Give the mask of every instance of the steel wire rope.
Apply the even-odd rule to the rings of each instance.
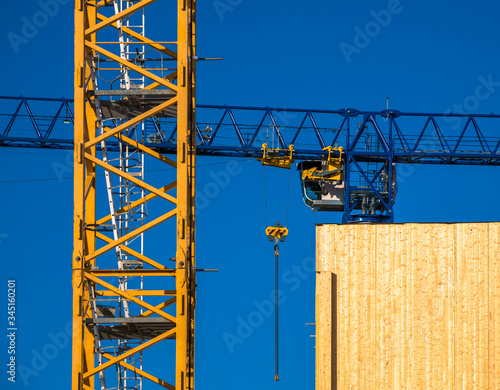
[[[279,261],[278,263],[279,255],[279,249],[278,240],[276,240],[275,249],[275,381],[279,381],[279,305],[278,298],[279,276],[278,278],[279,272]]]
[[[265,228],[267,228],[268,224],[268,219],[267,200],[267,168],[268,167],[264,166],[264,194],[265,212]]]
[[[289,208],[290,190],[290,168],[288,171],[287,189],[287,198],[286,215],[287,215],[286,220],[287,220],[286,227],[290,226],[289,225]]]

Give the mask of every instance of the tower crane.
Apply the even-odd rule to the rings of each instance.
[[[381,111],[293,109],[198,104],[191,144],[197,155],[260,159],[268,165],[289,166],[292,159],[296,160],[305,204],[314,210],[342,212],[345,222],[393,222],[394,204],[397,193],[397,167],[402,164],[426,164],[484,166],[500,166],[500,135],[496,128],[500,115],[425,113],[405,113],[394,110]],[[137,356],[132,344],[139,338],[147,347],[162,337],[169,338],[175,328],[170,314],[163,320],[160,307],[171,306],[180,297],[175,290],[146,290],[146,276],[171,276],[175,271],[146,256],[141,249],[131,249],[135,244],[119,244],[123,252],[114,254],[122,266],[117,269],[102,269],[90,263],[87,278],[104,288],[89,290],[83,300],[90,304],[90,313],[84,323],[84,340],[90,340],[86,357],[89,366],[95,354],[98,364],[90,373],[97,373],[100,367],[119,366],[121,388],[133,384],[139,390],[144,378],[171,388],[168,382],[146,372],[142,366],[144,349]],[[147,204],[163,194],[165,200],[174,201],[168,193],[175,183],[158,188],[137,181],[137,163],[144,160],[132,155],[141,151],[167,164],[175,166],[169,157],[178,151],[179,127],[175,117],[166,116],[145,119],[139,132],[136,127],[103,143],[95,143],[95,153],[107,153],[109,159],[125,169],[123,182],[108,190],[108,199],[118,198],[120,206],[105,217],[86,223],[86,230],[106,244],[97,251],[112,247],[113,226],[121,222],[115,241],[128,243],[133,223],[139,223],[125,212]],[[71,125],[76,124],[75,105],[72,99],[12,97],[1,96],[3,119],[0,137],[0,147],[8,148],[72,150],[75,146]],[[132,303],[140,304],[137,297],[141,293],[144,298],[161,293],[172,297],[156,306],[141,302],[146,308],[134,315]],[[135,186],[147,189],[151,193],[131,200]],[[158,218],[150,222],[145,221],[151,216],[147,215],[139,224],[140,231],[158,223]],[[284,113],[293,114],[297,123],[280,120]],[[116,166],[99,162],[105,170],[118,174]],[[116,309],[106,301],[109,297],[118,298]],[[103,390],[108,386],[107,375],[100,375]],[[116,285],[102,281],[103,276],[114,277]],[[247,120],[249,112],[254,114],[254,121]],[[130,139],[140,135],[143,143]],[[191,264],[193,280],[196,268]],[[82,388],[96,388],[91,383]],[[170,218],[171,212],[159,218]],[[106,347],[113,350],[114,355],[106,351]],[[117,342],[112,348],[105,344]],[[130,145],[124,150],[124,142]],[[194,291],[190,300],[194,303]],[[151,318],[151,312],[159,315]]]
[[[0,134],[0,147],[74,150],[74,250],[72,258],[73,286],[73,390],[144,389],[146,380],[168,389],[187,390],[194,388],[194,335],[197,269],[195,259],[195,181],[196,155],[258,158],[273,166],[273,158],[288,169],[296,159],[305,204],[314,210],[342,212],[344,222],[393,222],[397,189],[397,165],[403,164],[500,165],[500,133],[496,130],[500,115],[424,113],[411,113],[388,109],[380,111],[301,109],[196,104],[196,93],[196,4],[194,0],[180,0],[165,13],[177,27],[177,34],[164,40],[153,40],[146,35],[146,11],[155,0],[80,0],[75,3],[75,99],[0,97],[3,113]],[[150,230],[168,220],[175,235],[164,249],[171,254],[172,265],[149,255],[142,238]],[[169,378],[160,378],[147,371],[148,351],[163,340],[171,340],[175,364],[168,373]],[[176,168],[176,176],[166,183],[148,182],[144,167],[150,160]],[[296,121],[280,119],[284,113],[292,114]],[[98,185],[100,171],[104,172],[104,182]],[[36,107],[43,107],[43,115],[37,113]]]
[[[372,221],[377,222],[394,222],[394,202],[397,194],[397,166],[401,164],[500,166],[500,136],[497,130],[500,114],[413,113],[387,109],[382,111],[304,109],[197,104],[198,119],[195,127],[196,155],[262,159],[271,151],[278,153],[281,163],[265,163],[280,167],[287,161],[296,160],[305,204],[313,210],[342,212],[344,222]],[[73,149],[73,140],[70,125],[73,121],[73,99],[37,98],[0,96],[5,111],[3,128],[0,134],[0,146],[45,149]],[[172,118],[161,118],[146,123],[146,145],[166,156],[176,152],[176,126]],[[51,108],[42,116],[36,115],[30,107],[36,104]],[[113,152],[120,150],[118,141],[110,140],[106,149]],[[247,119],[250,113],[255,115],[251,121]],[[289,117],[295,118],[293,124]],[[321,188],[325,185],[330,189]]]

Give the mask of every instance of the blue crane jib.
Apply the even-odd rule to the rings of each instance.
[[[397,190],[396,166],[403,164],[500,165],[500,115],[491,114],[427,113],[410,113],[393,110],[373,111],[361,111],[354,109],[325,110],[230,106],[226,105],[197,105],[197,154],[211,156],[251,157],[262,159],[264,143],[269,157],[276,150],[286,159],[288,154],[297,162],[305,204],[315,210],[344,212],[344,222],[363,221],[394,221],[393,205]],[[2,108],[0,118],[0,146],[51,149],[73,149],[73,108],[71,99],[31,98],[0,96]],[[148,120],[141,128],[146,146],[153,147],[162,154],[176,153],[175,109]],[[120,115],[120,107],[110,101],[107,108],[109,118]],[[119,138],[107,142],[108,153],[119,150]],[[127,129],[127,136],[131,139],[138,128]]]

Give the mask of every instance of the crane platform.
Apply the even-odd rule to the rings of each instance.
[[[88,318],[86,321],[87,326],[92,333],[94,329],[94,326],[98,326],[99,335],[101,340],[140,340],[144,340],[151,339],[174,328],[175,324],[167,319],[158,317],[151,318],[145,317],[135,317],[127,318],[123,317],[121,318]],[[169,338],[174,339],[175,334]]]

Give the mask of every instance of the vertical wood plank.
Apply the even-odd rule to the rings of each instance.
[[[456,352],[456,388],[473,389],[488,389],[488,333],[489,329],[488,298],[488,224],[458,224],[457,229],[457,307],[456,330],[457,345]]]
[[[392,289],[395,278],[394,271],[391,266],[391,248],[393,244],[393,239],[390,225],[384,225],[377,228],[376,239],[376,252],[372,255],[375,260],[376,268],[376,327],[377,331],[376,344],[376,353],[377,369],[376,384],[375,388],[387,388],[390,384],[392,373],[394,371],[395,357],[393,352],[394,342],[393,338],[394,334],[392,327],[393,322],[392,309]]]
[[[489,294],[489,389],[500,389],[500,223],[492,224],[489,224],[489,276],[488,280]]]
[[[336,356],[336,351],[334,348],[334,341],[332,335],[337,327],[337,323],[332,321],[333,315],[333,309],[336,305],[336,296],[332,290],[332,273],[328,271],[319,271],[316,276],[317,300],[316,323],[316,354],[318,360],[316,378],[316,389],[321,390],[333,390],[332,384],[336,382],[336,376],[332,371],[332,366]]]

